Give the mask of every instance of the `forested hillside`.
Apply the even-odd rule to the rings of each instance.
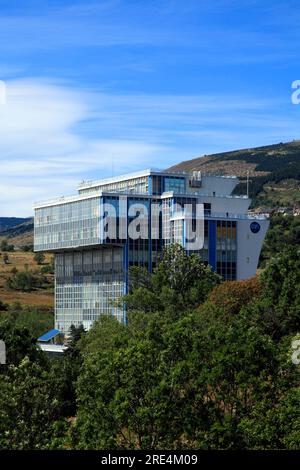
[[[168,449],[181,451],[185,449],[300,449],[300,406],[298,353],[293,348],[294,341],[299,339],[300,317],[300,254],[298,249],[288,247],[271,261],[260,276],[249,280],[220,283],[220,278],[194,254],[189,257],[179,245],[168,248],[162,261],[152,275],[142,268],[133,268],[130,273],[130,292],[125,298],[128,310],[128,321],[126,325],[109,316],[104,316],[87,332],[73,328],[68,350],[59,361],[49,360],[34,346],[39,327],[25,311],[8,309],[0,304],[0,336],[7,345],[7,365],[0,368],[0,449],[7,449],[138,449],[151,450]],[[45,323],[48,317],[41,313],[39,319]]]
[[[246,190],[245,182],[248,173],[250,178],[249,194],[253,199],[252,207],[262,207],[267,206],[275,208],[279,205],[295,205],[300,208],[300,201],[298,193],[299,189],[300,173],[300,140],[287,143],[281,143],[268,146],[238,150],[218,154],[206,155],[190,160],[184,161],[170,168],[175,171],[187,171],[200,170],[204,172],[211,172],[219,174],[232,175],[236,175],[240,177],[241,182],[236,189],[236,193],[245,194]],[[292,183],[285,183],[291,179]]]
[[[14,227],[21,224],[25,223],[30,220],[30,218],[26,218],[10,217],[0,217],[0,233],[1,233],[5,232]]]

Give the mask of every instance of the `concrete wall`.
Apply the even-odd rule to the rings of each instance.
[[[202,192],[208,194],[213,195],[213,193],[221,195],[230,195],[238,183],[239,182],[238,178],[232,177],[224,177],[216,176],[202,175],[202,183],[201,188],[194,190],[200,193]]]
[[[237,279],[240,280],[249,278],[255,275],[262,245],[264,239],[269,225],[269,220],[260,220],[254,221],[260,225],[260,230],[256,233],[252,232],[250,227],[253,220],[240,220],[237,225]]]

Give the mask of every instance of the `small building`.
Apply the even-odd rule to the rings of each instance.
[[[64,353],[67,348],[67,346],[63,344],[63,337],[60,330],[56,329],[52,329],[41,336],[37,339],[37,344],[39,349],[43,351],[51,357],[56,356],[60,356]]]
[[[52,357],[61,357],[63,353],[67,350],[67,346],[58,344],[46,343],[38,343],[38,347],[49,356]]]
[[[57,344],[58,341],[61,334],[61,332],[57,329],[53,329],[49,331],[48,331],[38,338],[38,343],[41,343],[46,344],[44,343],[53,344]]]

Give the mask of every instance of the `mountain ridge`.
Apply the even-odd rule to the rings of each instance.
[[[240,182],[235,191],[236,194],[245,194],[245,181],[249,173],[250,180],[250,195],[253,199],[252,207],[265,207],[274,208],[281,205],[300,207],[300,139],[289,142],[234,150],[206,155],[183,161],[167,169],[173,171],[204,171],[202,172],[239,176]],[[0,217],[0,236],[9,238],[19,245],[23,242],[33,243],[33,217],[22,218],[14,217]]]
[[[16,223],[15,225],[11,225],[7,230],[0,231],[0,237],[9,238],[11,243],[12,243],[17,247],[21,247],[25,245],[33,245],[33,237],[34,221],[33,217],[25,218],[24,219],[12,217],[11,218],[5,218],[9,219],[13,222],[14,221],[24,220],[20,223]],[[4,219],[0,217],[0,224],[2,219]]]
[[[205,173],[212,173],[228,175],[235,175],[239,177],[240,182],[235,191],[236,194],[246,194],[245,180],[249,174],[250,179],[249,194],[252,199],[252,208],[275,208],[282,205],[295,206],[300,207],[300,196],[298,196],[300,176],[300,140],[294,140],[294,141],[250,148],[236,150],[197,157],[172,166],[167,170],[176,171],[202,171]],[[287,181],[294,181],[293,185],[284,184]]]
[[[31,219],[30,217],[25,218],[19,217],[0,217],[0,231],[1,235],[4,231],[5,232],[18,225],[25,223]]]

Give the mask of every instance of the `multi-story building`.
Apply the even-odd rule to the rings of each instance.
[[[189,251],[198,252],[205,263],[209,263],[225,280],[245,279],[255,275],[260,251],[269,223],[265,215],[251,215],[248,211],[251,200],[246,196],[239,196],[231,194],[239,181],[236,177],[210,175],[165,172],[147,170],[99,181],[80,183],[77,195],[36,204],[35,211],[35,230],[34,243],[35,251],[47,251],[55,254],[55,327],[66,334],[71,325],[83,324],[87,330],[100,315],[112,314],[122,321],[126,321],[126,312],[120,300],[128,290],[128,270],[131,265],[143,266],[152,271],[158,262],[164,246],[176,242],[180,243]]]

